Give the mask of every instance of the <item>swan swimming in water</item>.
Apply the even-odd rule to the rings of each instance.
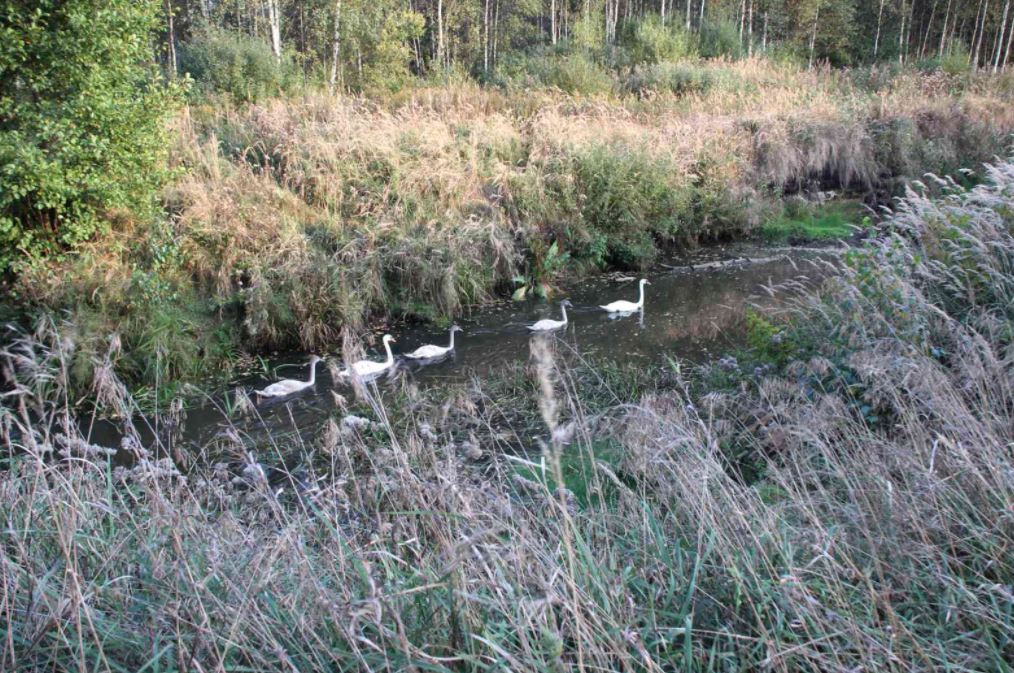
[[[369,377],[379,374],[391,368],[394,363],[394,357],[389,344],[396,340],[390,335],[383,336],[383,343],[386,350],[387,356],[386,360],[379,362],[368,360],[361,360],[354,363],[340,373],[340,377],[348,377],[353,373],[362,378]]]
[[[526,327],[531,331],[536,332],[549,331],[564,327],[568,324],[568,320],[565,308],[573,306],[569,300],[564,300],[560,303],[562,314],[562,320],[544,319]]]
[[[645,285],[651,285],[647,279],[641,279],[639,283],[640,294],[639,299],[636,303],[624,300],[619,300],[606,305],[599,306],[606,311],[612,313],[625,313],[640,310],[644,304],[644,289]]]
[[[450,340],[449,345],[445,347],[434,345],[424,345],[409,353],[405,353],[404,357],[417,360],[422,359],[432,359],[444,356],[453,351],[455,347],[454,340],[455,336],[455,332],[463,332],[463,330],[459,325],[455,325],[450,328]]]
[[[320,356],[315,355],[310,358],[309,364],[310,368],[310,376],[307,381],[303,381],[292,379],[284,379],[274,383],[261,390],[255,391],[256,395],[262,397],[279,397],[288,395],[305,389],[314,385],[315,379],[316,366],[321,360]]]

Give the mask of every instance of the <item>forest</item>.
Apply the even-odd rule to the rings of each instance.
[[[304,0],[0,0],[0,671],[159,671],[718,672],[1011,671],[1014,646],[1014,15],[1011,0]]]

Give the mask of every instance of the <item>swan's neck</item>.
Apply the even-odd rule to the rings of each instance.
[[[645,285],[644,283],[641,283],[640,286],[638,306],[643,306],[644,301]]]
[[[313,385],[315,382],[315,377],[316,367],[319,362],[320,361],[310,362],[310,376],[308,381],[308,385]]]
[[[387,355],[386,364],[393,364],[394,357],[390,345],[390,341],[385,341],[384,343]]]
[[[453,350],[454,348],[455,332],[457,330],[452,329],[450,332],[449,350]]]
[[[562,322],[567,324],[568,320],[566,310],[566,306],[561,304],[562,318]]]

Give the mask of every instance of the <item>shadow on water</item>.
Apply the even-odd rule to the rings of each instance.
[[[398,359],[395,367],[367,385],[382,391],[407,383],[439,387],[484,378],[510,364],[528,360],[531,334],[526,326],[544,318],[560,319],[559,299],[569,298],[575,308],[568,310],[569,325],[552,333],[586,360],[651,365],[662,363],[667,357],[696,361],[717,357],[743,342],[742,321],[749,307],[773,305],[790,290],[772,288],[795,281],[816,281],[828,274],[838,251],[738,247],[710,248],[684,259],[672,260],[644,274],[650,279],[644,310],[620,314],[605,313],[598,305],[619,299],[636,300],[640,275],[598,277],[563,289],[552,302],[501,302],[481,309],[456,321],[465,331],[457,335],[455,352],[430,360]],[[237,399],[236,390],[243,390],[254,400],[253,392],[276,379],[256,375],[238,380],[229,394],[189,408],[180,432],[183,444],[207,446],[223,433],[240,431],[256,444],[278,445],[293,438],[301,442],[311,437],[334,412],[340,396],[351,397],[354,393],[346,380],[335,380],[334,369],[321,365],[315,386],[287,397],[256,400],[255,411],[242,421],[228,420],[227,408]],[[447,345],[448,330],[408,325],[397,328],[398,352],[409,352],[424,344]],[[271,360],[270,365],[277,378],[307,379],[309,355],[293,353]],[[108,446],[117,444],[117,430],[107,425],[93,428],[93,441]],[[381,361],[384,356],[378,338],[375,350],[366,356]],[[330,358],[340,364],[340,354]]]

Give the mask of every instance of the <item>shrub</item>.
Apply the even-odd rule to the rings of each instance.
[[[172,91],[160,85],[151,66],[150,38],[156,25],[159,2],[126,0],[40,0],[29,14],[18,1],[4,0],[0,7],[0,167],[0,273],[20,268],[87,240],[102,227],[104,216],[112,211],[151,212],[156,192],[165,175],[165,123],[173,101]]]
[[[237,32],[208,28],[198,33],[179,48],[180,72],[189,73],[203,93],[226,93],[238,101],[249,102],[278,94],[293,82],[294,68],[289,56],[284,56],[279,62],[266,42]]]
[[[638,66],[632,69],[623,82],[624,91],[639,95],[649,92],[668,92],[679,96],[705,94],[714,85],[714,79],[711,73],[698,67],[687,65],[667,63],[661,63],[653,65]]]
[[[699,48],[701,56],[705,58],[716,58],[720,57],[739,58],[743,55],[743,47],[740,39],[737,25],[731,21],[725,20],[718,21],[707,21],[701,26]]]
[[[613,86],[613,81],[608,72],[583,51],[562,55],[537,55],[523,59],[513,67],[514,72],[539,85],[556,88],[570,94],[592,95],[609,92]]]
[[[697,48],[694,38],[676,25],[664,26],[655,16],[651,17],[628,24],[624,41],[624,45],[628,51],[633,63],[653,64],[690,58],[697,56]]]

